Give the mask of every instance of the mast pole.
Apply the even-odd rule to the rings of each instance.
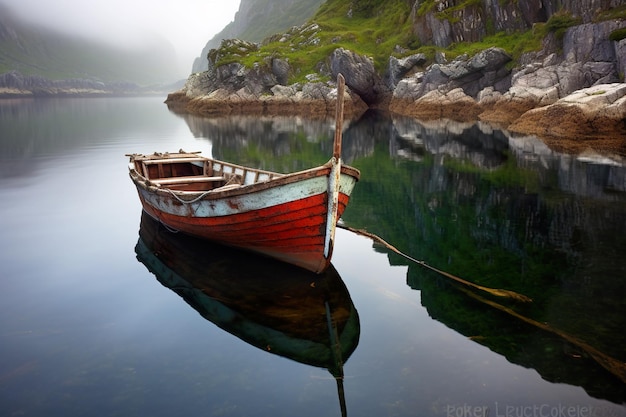
[[[326,227],[325,234],[324,257],[329,263],[333,248],[336,225],[338,218],[339,195],[340,187],[342,134],[345,80],[342,74],[338,74],[337,79],[336,125],[335,130],[333,156],[330,161],[331,168],[328,179],[328,186],[327,195],[328,201]]]
[[[340,72],[337,77],[337,93],[336,116],[336,125],[334,139],[334,148],[333,155],[338,161],[341,157],[342,137],[343,120],[344,102],[345,79]]]

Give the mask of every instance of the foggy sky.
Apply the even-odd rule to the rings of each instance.
[[[4,4],[20,18],[74,35],[79,35],[121,46],[138,46],[139,42],[145,43],[165,40],[172,44],[177,52],[182,77],[186,77],[189,73],[195,57],[199,56],[205,43],[232,21],[239,6],[241,0],[116,0],[96,1],[74,0],[0,0]]]

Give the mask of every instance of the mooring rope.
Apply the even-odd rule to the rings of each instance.
[[[626,383],[626,363],[612,357],[602,352],[585,342],[569,334],[551,326],[547,323],[543,323],[530,318],[516,312],[510,308],[484,298],[473,292],[463,288],[460,288],[465,294],[479,301],[535,327],[558,336],[583,350],[601,366]],[[381,244],[401,256],[419,265],[466,286],[477,289],[501,297],[511,298],[517,301],[526,302],[532,302],[532,299],[524,295],[507,290],[490,288],[476,284],[433,267],[400,251],[375,234],[360,229],[356,229],[340,224],[336,226],[371,239]]]
[[[381,244],[401,256],[419,265],[454,281],[478,290],[486,292],[499,297],[507,297],[522,302],[532,302],[532,299],[522,294],[517,293],[513,291],[502,289],[489,288],[466,280],[442,270],[436,268],[429,265],[424,261],[418,260],[402,252],[390,244],[380,237],[374,234],[361,229],[355,229],[341,224],[337,224],[338,227],[371,239]]]
[[[211,193],[215,192],[218,188],[211,189],[206,191],[194,198],[190,200],[183,199],[177,195],[175,191],[169,188],[160,188],[160,189],[168,192],[180,202],[183,204],[192,204],[197,202],[201,200],[206,196]],[[236,175],[233,175],[228,178],[226,182],[223,186],[219,187],[220,188],[235,184],[240,185],[239,180]]]
[[[181,198],[177,195],[175,191],[174,191],[169,188],[165,188],[161,189],[168,192],[180,202],[183,204],[192,204],[203,199],[208,194],[214,190],[209,190],[190,200],[185,200]]]

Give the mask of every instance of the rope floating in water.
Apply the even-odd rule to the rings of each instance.
[[[360,229],[356,229],[343,225],[339,224],[336,226],[360,235],[369,238],[391,250],[401,256],[421,266],[437,273],[445,277],[472,288],[500,297],[510,298],[520,302],[532,302],[532,299],[522,294],[517,293],[513,291],[502,289],[489,288],[466,280],[444,271],[431,266],[424,262],[425,261],[418,260],[402,252],[390,244],[380,237],[372,233]]]

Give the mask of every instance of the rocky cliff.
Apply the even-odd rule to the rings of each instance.
[[[602,18],[603,13],[625,5],[623,0],[534,0],[506,1],[482,0],[478,1],[456,0],[416,0],[412,7],[413,30],[421,42],[446,47],[455,42],[476,42],[493,33],[502,31],[506,32],[523,31],[538,23],[548,22],[554,16],[568,17],[580,23],[591,23]]]
[[[191,76],[183,89],[169,96],[168,103],[180,110],[201,113],[244,111],[272,113],[279,110],[308,112],[312,102],[332,113],[332,81],[339,72],[343,73],[350,91],[351,109],[357,111],[367,107],[381,108],[422,119],[447,118],[464,121],[482,119],[517,132],[542,136],[548,140],[571,139],[583,147],[593,138],[593,147],[603,147],[608,151],[626,154],[626,86],[623,82],[626,68],[626,7],[621,0],[561,0],[475,1],[445,0],[408,2],[401,0],[381,3],[374,0],[363,3],[328,0],[310,23],[267,39],[261,45],[228,40],[208,54],[208,71]],[[337,27],[337,14],[342,14],[346,25],[329,34],[328,23],[321,21],[332,12],[334,16],[333,24]],[[328,50],[310,69],[299,66],[303,53],[312,56]],[[384,18],[402,22],[396,35],[386,28]],[[390,39],[396,44],[387,53],[387,62],[381,64],[381,51]],[[374,49],[371,57],[365,50],[369,38]],[[373,21],[382,26],[378,33],[368,26]],[[474,45],[464,53],[459,53],[458,45]],[[356,17],[362,27],[357,31],[351,25]]]

